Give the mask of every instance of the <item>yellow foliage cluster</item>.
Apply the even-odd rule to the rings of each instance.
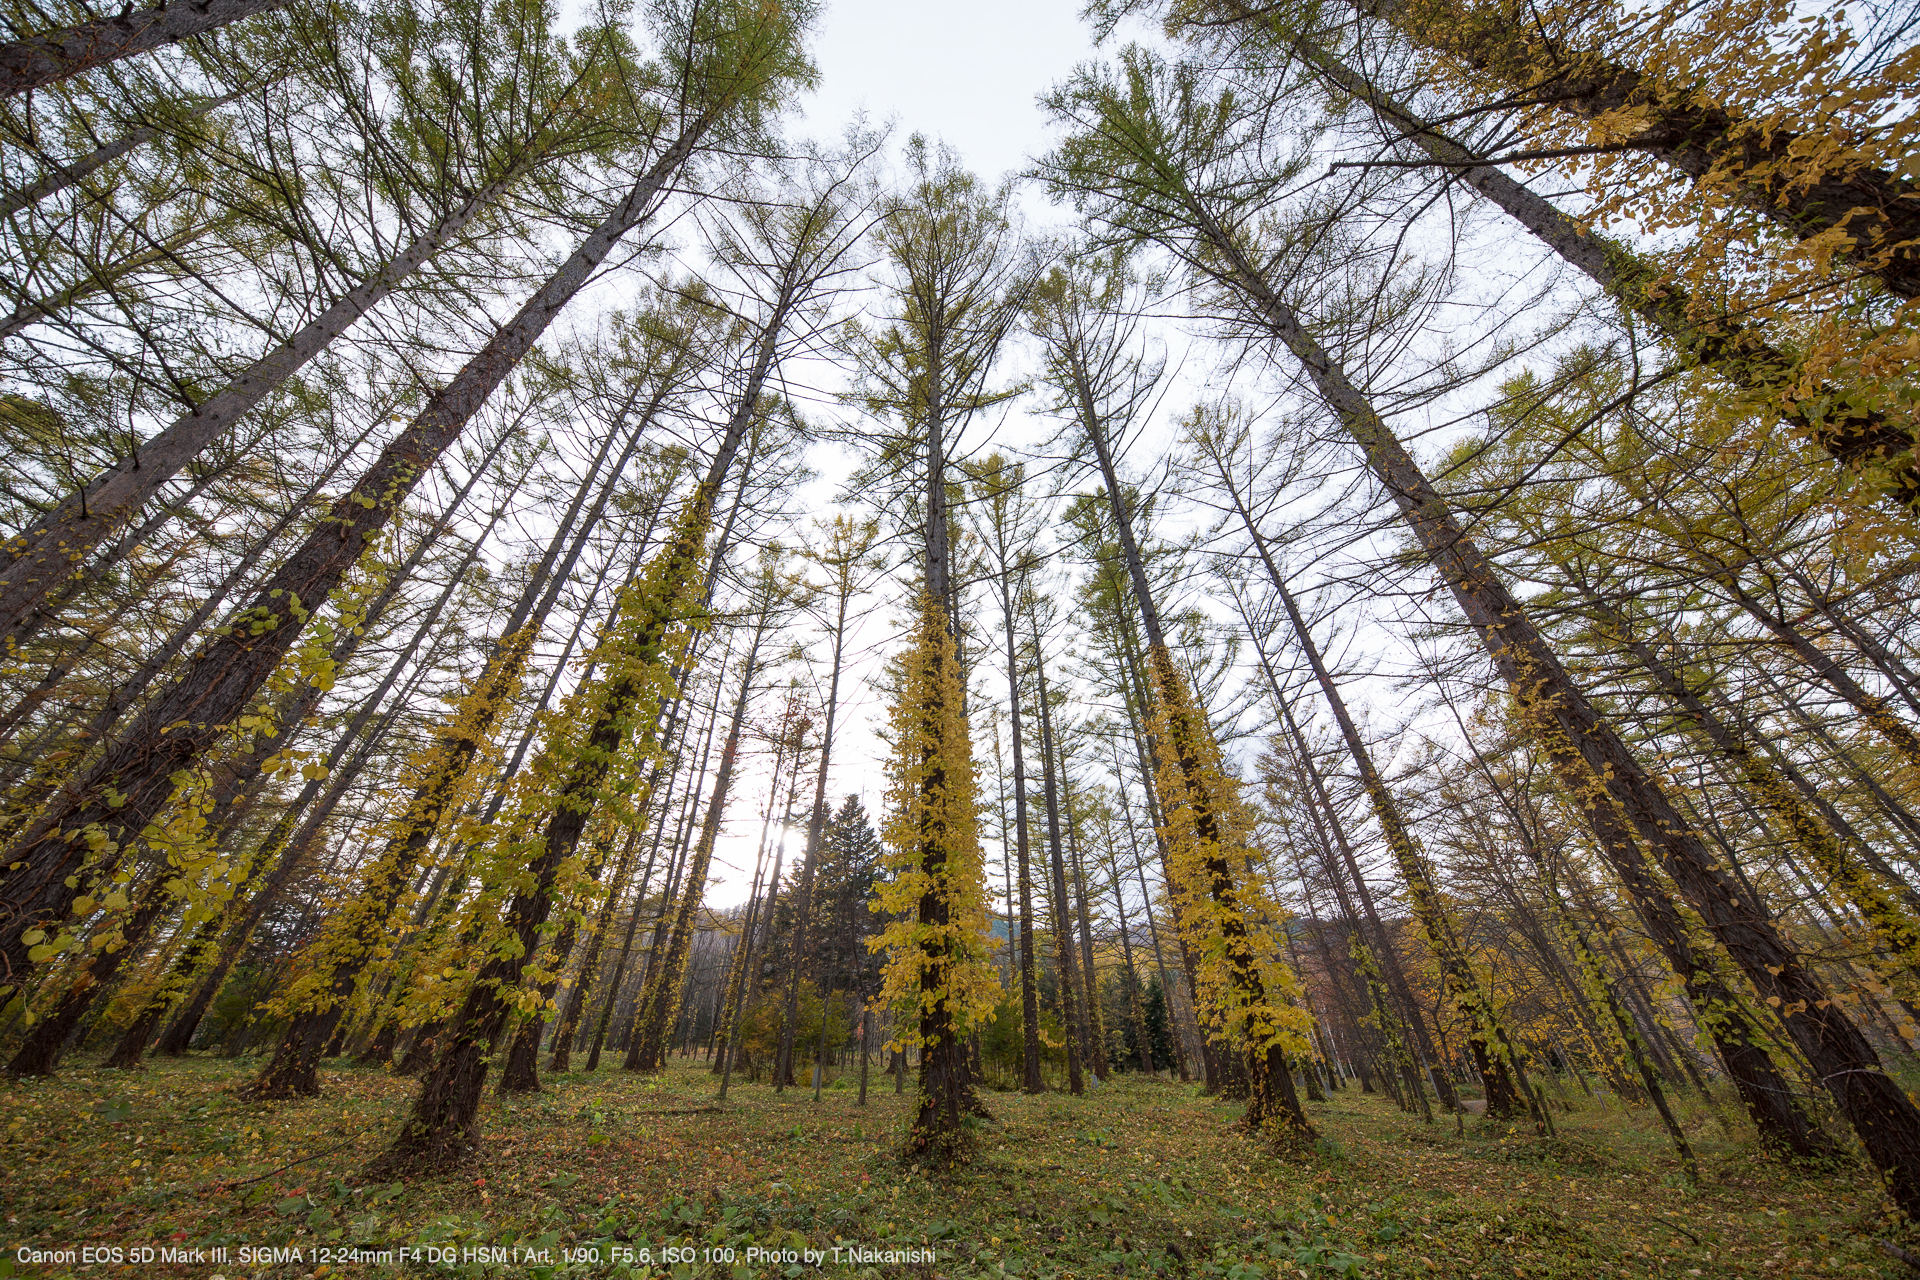
[[[492,727],[517,690],[529,636],[510,637],[497,661],[487,665],[473,686],[455,702],[450,720],[410,757],[392,794],[398,797],[385,819],[376,827],[370,845],[380,851],[374,863],[358,872],[357,885],[343,886],[338,898],[344,905],[328,918],[320,936],[299,955],[297,976],[267,1006],[276,1017],[321,1011],[333,1005],[332,984],[338,969],[357,964],[370,969],[393,955],[404,931],[388,927],[390,917],[399,919],[410,904],[406,887],[392,882],[411,880],[414,868],[406,849],[430,838],[444,814],[461,810],[479,795],[491,775],[486,768],[456,768],[462,742],[477,742],[484,755]]]
[[[695,497],[681,514],[672,540],[623,591],[597,645],[586,657],[595,675],[540,719],[537,732],[543,746],[531,765],[509,784],[508,816],[485,833],[479,872],[484,890],[471,915],[480,926],[475,954],[512,956],[522,944],[506,927],[498,904],[536,889],[533,866],[539,861],[551,820],[563,808],[589,810],[601,840],[584,839],[558,867],[551,893],[556,907],[544,929],[555,934],[569,914],[578,917],[606,891],[588,875],[586,850],[645,824],[645,772],[660,752],[652,731],[663,704],[679,693],[672,674],[683,660],[692,637],[707,622],[699,601],[705,585],[686,569],[697,561],[711,523],[711,504]],[[534,1014],[540,985],[556,976],[544,966],[549,957],[537,956],[526,966],[515,999],[525,1013]],[[624,722],[616,750],[606,752],[592,743],[593,733],[610,715]]]
[[[1690,293],[1703,319],[1725,314],[1775,326],[1774,339],[1797,347],[1803,359],[1796,398],[1819,397],[1826,383],[1856,403],[1910,424],[1917,406],[1910,374],[1920,353],[1920,301],[1903,301],[1858,274],[1885,265],[1902,246],[1897,242],[1866,243],[1851,219],[1801,240],[1782,229],[1768,211],[1821,185],[1843,188],[1853,175],[1874,171],[1908,184],[1920,125],[1920,48],[1910,48],[1867,76],[1846,71],[1859,40],[1844,11],[1815,12],[1784,0],[1673,0],[1597,5],[1582,1],[1528,5],[1521,21],[1506,4],[1411,0],[1392,19],[1419,46],[1423,78],[1463,102],[1484,103],[1509,97],[1517,87],[1624,71],[1634,87],[1584,113],[1551,101],[1523,112],[1517,150],[1596,149],[1583,158],[1593,226],[1626,228],[1663,245],[1663,265]],[[1697,180],[1677,180],[1674,167],[1637,144],[1669,131],[1674,113],[1708,113],[1729,122],[1729,139]],[[1867,502],[1880,486],[1866,474]],[[1531,161],[1541,171],[1568,162]]]
[[[894,752],[883,837],[886,848],[883,863],[892,874],[878,886],[876,906],[890,918],[868,947],[887,952],[880,1003],[930,1014],[944,1006],[957,1036],[993,1020],[1002,988],[993,962],[984,859],[977,830],[977,778],[962,696],[956,650],[943,607],[923,594],[890,721]],[[901,1017],[896,1026],[920,1025],[919,1018]]]
[[[1159,754],[1156,782],[1164,813],[1168,882],[1177,925],[1195,960],[1196,1008],[1212,1040],[1257,1053],[1278,1043],[1289,1055],[1311,1055],[1311,1022],[1299,999],[1303,987],[1283,957],[1275,930],[1283,925],[1287,914],[1273,901],[1256,869],[1250,834],[1254,825],[1237,780],[1225,771],[1220,750],[1165,649],[1157,646],[1149,656],[1154,682],[1152,732]]]

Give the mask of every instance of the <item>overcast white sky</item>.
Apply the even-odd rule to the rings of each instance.
[[[875,122],[894,118],[903,136],[917,131],[950,144],[978,174],[992,180],[1022,168],[1049,144],[1036,96],[1093,54],[1090,30],[1078,19],[1079,0],[976,0],[958,5],[920,0],[831,0],[820,17],[812,45],[822,83],[809,101],[803,130],[830,135],[861,109]]]
[[[893,122],[896,145],[917,131],[950,146],[968,167],[990,184],[1021,171],[1052,144],[1037,96],[1094,54],[1091,32],[1078,18],[1079,0],[979,0],[967,6],[892,0],[834,0],[825,6],[810,42],[821,83],[788,128],[791,135],[833,138],[860,112],[872,123]],[[860,660],[841,685],[843,699],[829,791],[835,807],[848,792],[860,792],[877,826],[881,817],[883,744],[872,732],[885,713],[862,679],[887,652],[893,610],[882,608],[856,631]],[[745,902],[769,787],[765,761],[749,761],[734,787],[707,901],[714,908]],[[824,446],[811,455],[824,477],[815,490],[824,506],[851,460]],[[1057,220],[1038,191],[1026,191],[1020,201],[1030,224]],[[797,856],[803,836],[788,841],[788,863]],[[1025,424],[1006,423],[1013,435],[1026,436]],[[968,432],[970,444],[987,424],[978,424]]]

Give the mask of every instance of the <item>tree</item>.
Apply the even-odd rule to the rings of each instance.
[[[1234,779],[1227,774],[1214,734],[1174,661],[1115,467],[1111,440],[1131,428],[1157,375],[1127,349],[1127,332],[1110,307],[1124,278],[1055,271],[1035,295],[1032,324],[1047,346],[1049,379],[1059,395],[1055,408],[1069,417],[1093,451],[1103,480],[1134,600],[1146,636],[1158,785],[1167,833],[1166,877],[1183,937],[1204,960],[1195,989],[1214,1036],[1244,1055],[1249,1081],[1248,1126],[1287,1146],[1312,1141],[1313,1131],[1295,1094],[1286,1055],[1308,1052],[1298,1008],[1291,1002],[1299,983],[1277,954],[1268,932],[1280,914],[1244,875],[1249,822]]]
[[[994,358],[1015,317],[1024,281],[1008,218],[1009,192],[985,193],[951,156],[915,137],[907,145],[912,185],[886,202],[877,235],[891,273],[887,291],[894,308],[880,332],[852,337],[867,411],[892,421],[896,433],[882,439],[875,468],[881,475],[918,471],[909,488],[924,550],[923,574],[892,725],[894,755],[886,832],[892,876],[880,892],[881,905],[896,916],[880,937],[889,954],[883,1000],[911,1002],[921,1056],[918,1109],[904,1155],[946,1166],[967,1155],[966,1119],[978,1110],[963,1043],[971,1026],[992,1016],[999,988],[987,958],[987,897],[976,825],[972,752],[953,632],[957,601],[949,544],[948,461],[956,435],[974,413],[1006,396],[985,387]]]

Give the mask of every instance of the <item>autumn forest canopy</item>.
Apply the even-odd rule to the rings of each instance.
[[[5,0],[0,92],[0,1016],[10,1269],[94,1275],[58,1251],[97,1238],[403,1249],[423,1238],[563,1251],[398,1263],[475,1274],[762,1274],[742,1256],[659,1256],[663,1244],[907,1242],[875,1274],[1896,1274],[1920,1269],[1920,725],[1920,16],[1892,2],[1832,10],[1765,0],[1097,0],[1081,17],[1098,44],[1033,104],[1040,143],[1019,173],[985,175],[916,121],[803,119],[822,14],[812,0],[660,0],[562,10],[535,0],[180,0],[151,9]],[[227,1270],[304,1276],[314,1256]]]

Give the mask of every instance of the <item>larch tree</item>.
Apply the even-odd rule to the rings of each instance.
[[[888,951],[882,1000],[910,1011],[895,1040],[921,1048],[918,1104],[903,1156],[942,1166],[962,1161],[970,1150],[967,1120],[981,1111],[965,1047],[970,1030],[992,1016],[1000,988],[988,954],[988,892],[977,828],[976,778],[952,621],[957,601],[948,504],[950,456],[968,419],[1009,393],[988,388],[993,362],[1017,315],[1027,271],[1010,223],[1010,192],[987,192],[951,155],[916,137],[908,144],[909,184],[885,202],[876,233],[883,255],[886,318],[872,331],[856,330],[849,339],[862,381],[858,393],[869,413],[890,424],[870,470],[900,480],[889,494],[897,522],[918,532],[924,552],[899,691],[891,713],[893,755],[885,836],[891,876],[880,889],[879,904],[893,918],[871,945]]]

